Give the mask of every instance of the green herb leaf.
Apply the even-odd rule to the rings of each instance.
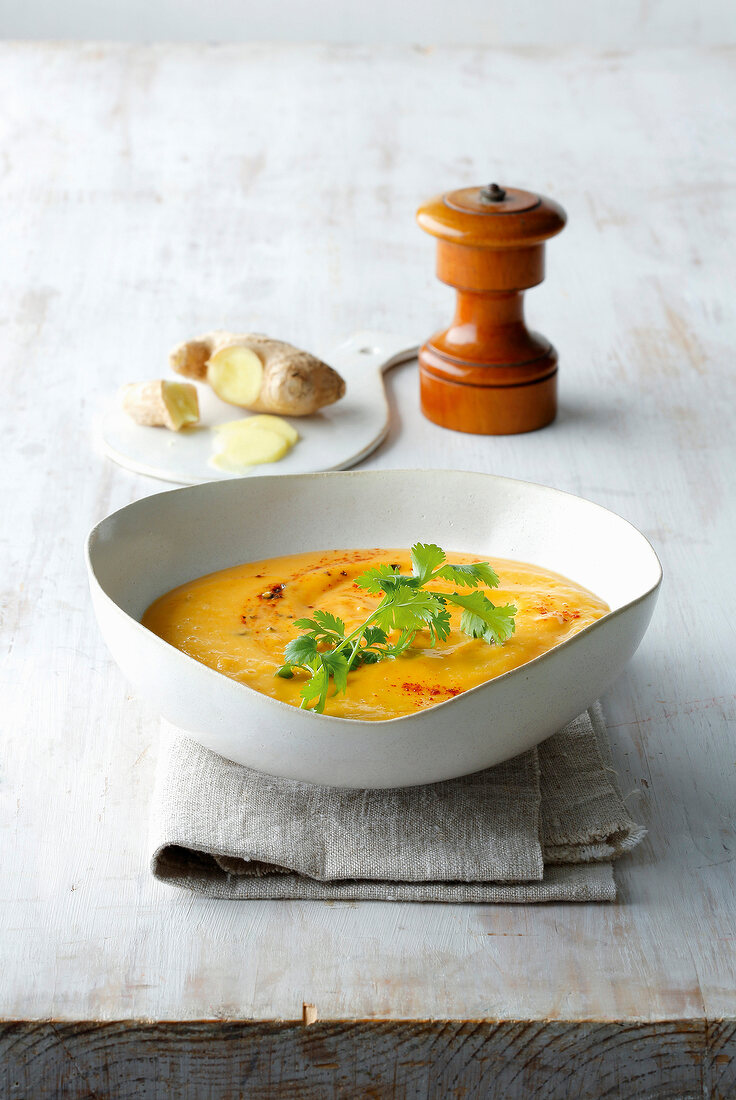
[[[303,630],[311,633],[315,633],[320,629],[318,624],[313,619],[305,618],[300,618],[295,620],[294,621],[294,626],[298,627]]]
[[[337,653],[328,651],[321,655],[325,667],[334,680],[336,692],[343,693],[347,691],[348,665],[348,660],[344,652]]]
[[[502,644],[516,631],[514,618],[517,609],[512,605],[497,607],[480,591],[466,594],[455,593],[446,595],[447,601],[464,609],[461,621],[461,629],[471,637],[482,638],[490,644]]]
[[[369,626],[364,631],[363,636],[365,641],[366,647],[371,647],[375,645],[382,644],[387,641],[387,632],[376,626]]]
[[[401,655],[411,644],[416,635],[416,630],[408,629],[401,633],[400,637],[392,644],[387,646],[384,652],[384,656],[390,658],[395,658]]]
[[[342,619],[328,612],[317,610],[314,614],[314,618],[324,633],[333,633],[341,637],[345,636],[345,625]]]
[[[373,664],[378,663],[385,658],[386,652],[371,649],[362,651],[356,656],[356,660],[350,665],[350,671],[361,664]]]
[[[432,636],[432,645],[438,640],[444,640],[449,636],[451,628],[451,621],[449,612],[445,609],[440,612],[430,621],[429,626]]]
[[[416,543],[411,549],[411,558],[414,576],[418,579],[420,584],[424,584],[429,580],[436,568],[446,560],[446,556],[443,550],[435,544]]]
[[[323,664],[320,664],[309,679],[303,683],[300,689],[300,694],[304,705],[310,702],[314,699],[318,699],[317,709],[324,709],[329,681],[327,669]]]
[[[383,586],[387,578],[396,578],[398,575],[398,570],[394,570],[392,566],[383,562],[380,566],[372,567],[363,573],[356,577],[355,582],[359,587],[364,589],[369,592],[376,594],[384,590]]]
[[[458,585],[472,588],[476,588],[482,584],[491,588],[498,588],[499,578],[488,562],[480,562],[472,564],[446,564],[434,575]]]
[[[284,653],[286,660],[289,665],[305,666],[318,657],[317,643],[311,634],[304,634],[289,642],[285,648]]]
[[[314,618],[301,618],[294,621],[294,625],[302,629],[317,642],[335,643],[343,640],[345,633],[345,625],[341,619],[328,612],[317,610],[314,614]]]
[[[435,616],[443,610],[443,606],[437,596],[425,590],[421,590],[405,585],[399,585],[385,596],[383,601],[374,615],[375,620],[380,627],[387,632],[396,629],[402,630],[411,629],[415,631],[422,628]]]

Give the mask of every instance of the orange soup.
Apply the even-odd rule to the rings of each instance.
[[[274,673],[284,662],[284,646],[301,632],[293,620],[310,616],[315,609],[329,611],[343,619],[348,633],[360,625],[381,601],[382,594],[372,595],[356,585],[354,579],[368,568],[385,562],[399,567],[402,573],[412,572],[408,551],[374,549],[312,552],[247,563],[201,577],[164,594],[148,608],[142,623],[164,640],[208,666],[260,692],[299,707],[304,673],[285,680]],[[451,608],[452,631],[432,648],[428,631],[419,631],[409,649],[398,658],[360,666],[349,674],[347,694],[335,694],[331,686],[325,714],[367,720],[381,720],[410,714],[444,701],[519,666],[552,649],[609,612],[604,601],[568,579],[539,567],[514,561],[490,559],[500,579],[500,587],[487,593],[495,605],[514,604],[517,609],[515,633],[502,645],[488,645],[484,640],[470,638],[459,630],[460,608]],[[457,553],[446,556],[451,563],[473,563],[480,556]],[[430,587],[437,592],[457,590],[452,583],[437,579]]]

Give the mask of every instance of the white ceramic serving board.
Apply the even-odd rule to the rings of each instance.
[[[252,466],[237,476],[210,466],[216,435],[210,430],[216,425],[253,414],[222,402],[205,383],[198,383],[201,423],[178,433],[136,425],[121,409],[117,400],[103,415],[101,423],[101,442],[104,452],[117,463],[138,473],[179,484],[189,485],[241,476],[308,473],[349,468],[370,454],[382,441],[388,430],[389,412],[383,377],[385,371],[414,357],[418,350],[400,335],[365,330],[355,334],[323,358],[345,378],[346,394],[343,399],[313,416],[288,418],[299,432],[301,439],[279,462]]]

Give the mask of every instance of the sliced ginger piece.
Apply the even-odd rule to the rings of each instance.
[[[268,414],[260,414],[247,418],[226,422],[217,426],[215,430],[222,433],[238,432],[260,428],[276,432],[284,437],[290,445],[294,445],[300,438],[298,431],[283,418]]]
[[[196,387],[188,383],[181,383],[164,380],[163,385],[163,394],[165,403],[174,426],[174,430],[197,423],[199,419],[199,405]]]
[[[250,427],[250,421],[246,419],[221,426],[218,431],[224,444],[223,449],[211,459],[212,465],[221,470],[237,474],[254,465],[277,462],[291,449],[292,444],[283,433],[263,427]]]
[[[221,399],[231,404],[247,408],[251,407],[257,400],[262,387],[264,371],[263,362],[255,350],[241,345],[223,348],[212,355],[207,364],[207,380],[214,391]]]
[[[195,385],[165,380],[155,380],[150,382],[132,383],[122,388],[121,397],[123,410],[137,423],[144,426],[165,427],[170,430],[175,431],[199,421],[199,407],[197,391]]]

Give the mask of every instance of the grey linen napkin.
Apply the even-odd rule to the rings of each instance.
[[[159,766],[155,799],[153,874],[163,882],[216,898],[483,902],[606,901],[616,898],[612,861],[639,842],[645,830],[633,822],[619,793],[601,708],[597,704],[537,748],[483,772],[428,786],[382,790],[357,790],[328,788],[272,777],[237,765],[200,746],[172,727],[166,727]]]

